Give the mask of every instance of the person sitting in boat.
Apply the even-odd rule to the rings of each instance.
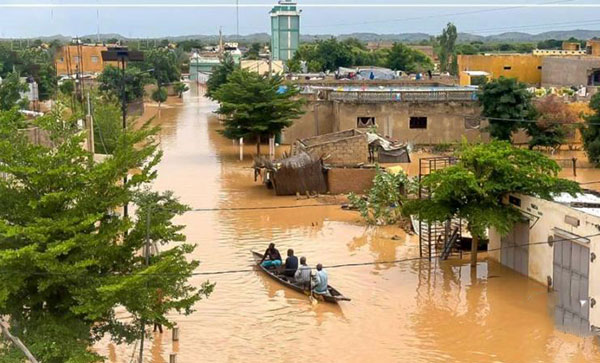
[[[313,290],[315,293],[322,294],[327,294],[328,292],[328,279],[327,272],[323,269],[322,264],[318,263],[316,267],[316,272],[314,276],[314,286]]]
[[[282,260],[281,256],[279,252],[275,247],[275,243],[270,243],[269,246],[265,252],[260,263],[264,268],[278,267],[282,265]],[[269,258],[267,261],[267,257]]]
[[[300,265],[296,271],[294,277],[296,284],[310,290],[311,276],[311,269],[306,263],[306,257],[300,257]]]
[[[298,268],[298,259],[295,255],[294,257],[294,253],[293,249],[288,249],[287,254],[288,257],[286,258],[285,265],[284,275],[290,277],[294,277],[295,273]]]

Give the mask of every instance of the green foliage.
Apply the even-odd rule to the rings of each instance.
[[[125,98],[128,103],[141,99],[144,95],[144,86],[150,82],[148,75],[133,67],[127,67],[125,71]],[[108,92],[116,96],[120,101],[122,98],[122,89],[121,85],[123,76],[121,69],[108,64],[98,78],[99,85],[99,89],[103,91]]]
[[[160,104],[166,101],[168,96],[167,91],[165,87],[159,87],[153,91],[151,95],[152,100]]]
[[[182,49],[186,52],[190,52],[194,49],[200,49],[205,45],[198,39],[188,39],[190,40],[185,40],[177,42],[177,47]]]
[[[369,224],[384,225],[396,223],[402,217],[402,203],[406,200],[401,190],[408,185],[408,179],[405,173],[401,173],[393,174],[381,169],[377,165],[377,171],[373,181],[373,186],[366,195],[366,199],[351,192],[349,198],[351,204],[359,210],[362,217]]]
[[[294,73],[300,73],[302,70],[301,62],[300,60],[296,58],[292,58],[287,61],[287,68],[289,72]]]
[[[36,120],[37,125],[47,132],[54,145],[50,148],[30,143],[22,133],[16,132],[20,122],[12,114],[0,113],[0,146],[0,172],[9,176],[0,180],[0,314],[9,320],[11,332],[20,338],[40,361],[49,363],[76,362],[94,362],[102,360],[90,347],[107,334],[114,342],[132,342],[140,336],[140,321],[159,321],[171,327],[167,312],[174,310],[186,314],[191,312],[195,303],[212,291],[213,285],[206,283],[198,290],[186,282],[198,265],[198,261],[186,260],[195,247],[184,243],[183,227],[172,223],[172,218],[188,210],[170,193],[154,193],[144,189],[157,177],[154,168],[161,158],[153,139],[157,130],[146,125],[130,128],[119,137],[112,155],[101,162],[94,162],[91,154],[81,147],[85,135],[76,131],[76,119],[55,119],[61,113],[52,113]],[[139,253],[145,245],[146,217],[150,218],[150,242],[161,246],[161,254],[152,256],[149,268]],[[0,350],[0,360],[5,361],[19,356],[13,345],[3,344]],[[115,213],[126,202],[134,205],[135,214],[127,218]],[[124,186],[121,182],[130,169],[137,173]],[[131,319],[118,319],[117,310],[126,312]],[[159,290],[164,298],[160,308],[155,304]]]
[[[526,43],[511,42],[513,43],[502,43],[488,42],[484,43],[480,41],[475,41],[468,43],[460,43],[456,44],[456,53],[458,54],[473,55],[483,53],[500,52],[523,53],[530,53],[536,48],[535,44],[524,42]],[[549,49],[547,48],[539,48],[542,49]]]
[[[75,82],[72,80],[68,79],[68,80],[63,81],[61,85],[59,87],[60,92],[64,94],[64,95],[71,96],[73,93],[75,89]]]
[[[560,147],[565,141],[569,130],[568,127],[572,127],[579,119],[578,114],[562,100],[558,96],[550,95],[535,101],[534,105],[538,116],[537,122],[527,124],[526,131],[530,137],[529,146],[532,149],[537,146],[556,148]]]
[[[16,73],[10,73],[3,79],[0,85],[0,111],[5,110],[9,110],[14,107],[18,105],[22,108],[23,105],[19,102],[21,98],[20,92],[24,92],[28,90],[28,85],[20,81],[20,76]]]
[[[551,199],[553,193],[567,192],[573,194],[580,191],[578,183],[558,178],[560,168],[558,164],[539,152],[517,148],[505,141],[493,141],[488,144],[463,144],[456,154],[459,159],[457,164],[431,173],[422,179],[422,185],[431,190],[431,199],[412,200],[405,205],[405,213],[409,215],[418,215],[423,219],[429,221],[444,221],[454,217],[462,218],[466,221],[470,232],[478,238],[484,238],[486,230],[491,226],[503,234],[509,231],[513,225],[520,217],[520,213],[510,205],[502,203],[502,198],[511,193],[518,193],[537,196],[546,199]]]
[[[428,70],[432,70],[434,66],[430,58],[420,51],[414,50],[401,43],[395,43],[391,49],[388,56],[388,62],[387,67],[394,70],[400,70],[409,73]]]
[[[40,48],[30,48],[18,53],[19,64],[17,66],[17,70],[20,72],[21,76],[32,76],[38,85],[39,98],[43,101],[51,98],[55,95],[57,88],[57,82],[56,71],[54,65],[54,61],[52,52],[46,49]]]
[[[441,35],[437,38],[439,45],[438,55],[440,64],[440,70],[443,72],[449,72],[454,75],[456,75],[455,71],[452,67],[452,58],[456,53],[456,42],[458,35],[457,30],[455,25],[449,22],[443,30]]]
[[[535,110],[532,105],[531,101],[533,96],[527,89],[527,85],[514,78],[509,78],[501,77],[484,84],[479,95],[479,102],[483,107],[482,115],[489,118],[489,125],[488,129],[492,137],[496,139],[510,141],[512,133],[517,130],[522,126],[522,122],[518,121],[532,119],[535,115]]]
[[[581,129],[584,148],[587,154],[589,161],[595,165],[600,167],[600,93],[596,93],[592,98],[589,105],[594,113],[591,115],[586,117],[586,123]]]
[[[107,99],[95,99],[93,102],[93,110],[92,114],[94,123],[94,142],[95,152],[99,154],[112,154],[116,148],[123,131],[121,106],[117,100],[113,98]]]
[[[174,84],[174,88],[180,99],[181,98],[183,97],[183,93],[189,90],[189,88],[185,83],[181,82],[178,82]]]
[[[221,61],[221,64],[214,69],[209,78],[206,85],[207,89],[206,92],[206,96],[214,100],[214,94],[222,85],[226,83],[229,76],[233,71],[237,68],[233,59],[231,55],[227,53]]]
[[[275,135],[279,133],[286,127],[290,126],[292,122],[303,114],[304,99],[296,97],[299,93],[299,89],[291,84],[285,83],[280,75],[270,77],[261,75],[247,70],[239,69],[229,75],[228,81],[215,92],[214,97],[220,104],[217,113],[226,116],[225,127],[221,134],[231,139],[237,139],[241,137]]]
[[[168,48],[156,48],[146,51],[144,54],[144,61],[137,66],[144,71],[148,71],[153,69],[152,76],[156,81],[159,86],[166,85],[180,80],[181,76],[179,59],[177,54],[175,51]]]
[[[261,44],[256,42],[254,44],[253,42],[250,48],[245,55],[245,58],[251,60],[258,60],[259,58],[259,54],[261,50]]]

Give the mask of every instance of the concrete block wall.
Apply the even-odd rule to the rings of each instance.
[[[366,134],[358,135],[340,140],[326,142],[309,146],[305,148],[306,151],[315,156],[325,158],[324,163],[330,165],[354,166],[354,165],[368,162],[368,143]]]
[[[373,179],[376,173],[376,169],[372,168],[333,168],[328,170],[327,179],[329,193],[334,194],[346,194],[351,192],[359,194],[365,194],[373,185]]]

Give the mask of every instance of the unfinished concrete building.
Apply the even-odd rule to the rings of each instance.
[[[470,141],[487,138],[481,132],[480,109],[477,100],[477,90],[470,87],[437,86],[367,87],[313,87],[305,91],[303,95],[308,101],[306,107],[307,112],[282,134],[282,143],[292,143],[296,140],[351,129],[375,130],[381,135],[395,141],[416,144],[433,144],[459,142],[463,137]]]

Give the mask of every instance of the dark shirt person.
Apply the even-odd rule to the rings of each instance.
[[[288,276],[289,277],[294,277],[295,273],[298,268],[298,259],[295,255],[294,257],[294,253],[293,249],[288,249],[287,254],[288,258],[287,256],[285,263],[285,268],[284,275]]]
[[[279,252],[275,247],[275,243],[270,243],[269,247],[267,249],[264,254],[260,263],[262,267],[268,268],[273,267],[277,267],[282,265],[282,260],[281,256]],[[267,259],[268,256],[268,261]]]

